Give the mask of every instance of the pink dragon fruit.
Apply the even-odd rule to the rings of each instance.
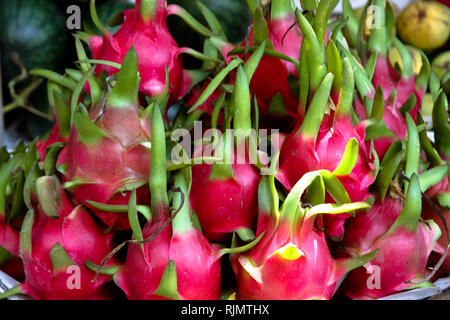
[[[366,70],[371,70],[371,81],[373,85],[360,90],[361,96],[374,100],[375,88],[381,87],[384,93],[384,97],[387,101],[383,118],[385,127],[384,134],[378,135],[374,141],[374,147],[381,160],[389,147],[397,139],[402,140],[406,138],[406,123],[403,114],[408,113],[416,120],[417,112],[421,110],[422,99],[427,87],[430,71],[430,67],[427,57],[422,53],[423,66],[419,75],[415,78],[411,55],[407,48],[392,34],[393,21],[394,17],[391,4],[386,1],[386,8],[383,0],[373,0],[367,4],[366,8],[370,5],[375,5],[379,8],[381,28],[372,28],[365,45],[363,40],[357,39],[359,51]],[[400,72],[394,68],[388,58],[388,52],[392,43],[399,52],[402,59],[402,68]],[[355,103],[355,111],[360,120],[364,120],[369,117],[365,107],[365,103],[358,98]],[[351,6],[347,3],[344,10],[351,10]],[[360,28],[364,28],[366,24],[360,22]],[[365,57],[365,53],[371,54],[370,58]],[[365,12],[361,19],[366,19]]]
[[[135,48],[139,56],[139,71],[142,78],[139,88],[140,92],[151,97],[158,97],[163,94],[166,83],[166,66],[168,71],[170,84],[169,88],[170,102],[175,102],[182,94],[181,89],[183,85],[183,70],[181,52],[167,27],[166,20],[168,14],[165,0],[137,0],[135,9],[124,10],[124,21],[120,29],[112,35],[105,29],[103,37],[91,36],[89,42],[94,59],[101,59],[121,63],[131,47]],[[115,68],[104,65],[98,65],[96,71],[98,75],[105,69],[110,75],[118,72]]]
[[[330,299],[334,294],[341,278],[350,270],[364,264],[372,259],[376,252],[348,260],[344,259],[334,260],[328,248],[324,233],[315,226],[317,215],[351,211],[357,208],[368,207],[366,203],[358,203],[346,204],[341,206],[333,204],[323,204],[324,197],[320,199],[310,199],[314,206],[310,207],[303,206],[302,196],[307,188],[316,188],[313,192],[325,196],[325,189],[317,189],[319,185],[323,188],[325,183],[328,189],[330,186],[343,188],[337,179],[329,172],[323,170],[305,174],[293,188],[285,200],[282,209],[278,212],[278,200],[273,177],[263,177],[259,189],[259,213],[257,235],[264,234],[262,240],[252,249],[246,253],[232,256],[232,262],[238,283],[237,294],[237,299]],[[307,197],[313,193],[307,193]]]
[[[422,286],[431,285],[427,282],[419,283],[424,279],[428,258],[437,240],[441,234],[439,228],[432,220],[424,221],[419,221],[422,207],[421,192],[417,175],[413,174],[408,190],[405,203],[399,199],[386,198],[384,202],[377,201],[369,212],[360,214],[349,223],[343,243],[346,253],[352,256],[356,254],[361,254],[377,249],[381,249],[377,256],[363,268],[356,269],[350,273],[344,282],[343,286],[345,294],[352,299],[375,299],[417,287],[418,283]],[[395,244],[402,243],[400,251]]]
[[[182,170],[175,177],[175,188],[179,189],[174,191],[173,204],[178,208],[179,212],[172,221],[167,191],[167,184],[165,134],[163,121],[159,106],[155,104],[152,119],[152,140],[150,185],[152,210],[152,219],[141,231],[140,226],[134,225],[133,232],[137,243],[133,243],[129,246],[125,264],[117,268],[114,274],[114,279],[126,294],[129,299],[137,300],[152,299],[219,299],[221,282],[220,253],[217,247],[211,245],[208,241],[197,229],[192,226],[188,201],[189,180]],[[129,207],[133,207],[133,198],[131,198]]]
[[[192,190],[190,197],[191,206],[198,217],[204,233],[210,241],[221,241],[227,238],[231,232],[241,229],[252,229],[256,221],[257,209],[257,190],[260,179],[260,175],[256,166],[250,163],[249,158],[247,144],[244,152],[235,152],[229,148],[229,144],[225,143],[223,154],[230,154],[223,164],[216,163],[212,164],[207,163],[194,166]],[[245,132],[251,129],[250,111],[251,107],[248,79],[243,68],[239,66],[236,78],[235,91],[232,95],[237,98],[232,102],[234,113],[234,131],[241,130]],[[205,146],[201,146],[198,150],[194,150],[194,157],[199,157]],[[225,133],[223,139],[225,141],[236,138]]]
[[[36,299],[52,300],[77,299],[104,299],[111,298],[102,286],[108,278],[103,276],[95,283],[90,282],[95,274],[83,264],[86,259],[99,263],[102,258],[111,250],[110,242],[113,234],[106,234],[96,223],[87,211],[81,206],[74,207],[63,190],[59,182],[55,176],[44,176],[36,180],[39,202],[35,205],[37,209],[37,215],[34,214],[35,210],[31,209],[26,216],[22,227],[20,243],[20,255],[24,264],[26,281],[20,285],[0,295],[3,298],[20,293],[25,293]]]
[[[144,204],[148,203],[148,188],[143,187],[148,181],[150,158],[150,153],[146,144],[150,141],[151,131],[150,116],[138,104],[138,90],[139,82],[137,53],[132,47],[124,60],[115,85],[97,105],[92,107],[89,115],[82,104],[77,106],[74,112],[74,122],[67,145],[59,157],[59,163],[65,163],[64,179],[65,184],[77,200],[88,206],[110,227],[121,229],[130,229],[126,213],[122,214],[100,211],[88,205],[88,201],[113,205],[128,204],[130,189],[138,187],[138,204]]]
[[[284,143],[280,153],[280,168],[277,177],[288,190],[307,172],[322,169],[334,171],[346,189],[352,201],[364,201],[370,196],[369,187],[374,181],[374,160],[366,146],[365,139],[365,129],[363,123],[354,127],[351,118],[354,84],[352,68],[348,59],[345,57],[343,84],[339,97],[339,102],[334,116],[324,115],[327,106],[334,77],[331,73],[326,75],[311,102],[304,120],[288,137]],[[341,215],[325,216],[324,221],[327,234],[334,238],[339,239],[343,236],[345,220],[351,216],[347,214]],[[352,170],[341,173],[340,161],[346,151],[355,153],[357,157]],[[351,151],[347,147],[356,148]]]
[[[261,61],[250,84],[251,91],[256,95],[259,107],[263,115],[274,113],[278,116],[285,116],[286,114],[297,118],[298,106],[298,99],[292,91],[288,79],[290,75],[298,77],[297,67],[294,63],[269,56],[264,56]],[[271,1],[270,19],[265,20],[262,8],[257,8],[254,13],[254,26],[250,33],[250,40],[248,45],[253,46],[259,46],[264,39],[261,39],[261,30],[267,32],[268,47],[298,61],[300,57],[300,49],[302,42],[302,38],[300,30],[295,23],[295,11],[291,1],[277,0]],[[270,110],[271,102],[277,94],[281,96],[284,106],[284,110]],[[243,46],[247,45],[244,41]]]

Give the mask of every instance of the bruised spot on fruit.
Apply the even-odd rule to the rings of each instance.
[[[420,21],[424,19],[426,16],[426,11],[424,10],[419,10],[418,15],[418,17]]]

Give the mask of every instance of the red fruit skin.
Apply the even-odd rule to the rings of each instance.
[[[170,259],[174,261],[177,273],[177,287],[180,298],[187,300],[218,300],[220,297],[221,275],[220,261],[217,257],[217,248],[211,245],[205,237],[197,230],[191,230],[183,234],[173,234],[169,225],[150,242],[144,244],[144,250],[138,245],[131,245],[128,250],[126,262],[116,276],[116,281],[130,300],[163,300],[167,298],[154,294],[160,284],[161,278]],[[144,239],[148,238],[163,226],[163,222],[159,223],[149,224],[142,230]]]
[[[196,214],[200,222],[203,232],[208,239],[213,242],[222,241],[228,238],[233,231],[242,228],[253,228],[256,222],[258,208],[257,201],[258,186],[261,178],[257,168],[253,165],[246,162],[242,163],[233,159],[231,165],[234,179],[230,178],[222,179],[214,179],[210,178],[213,166],[210,164],[205,164],[197,165],[192,168],[192,184],[190,196],[190,204],[191,208]]]
[[[148,180],[150,169],[150,151],[141,144],[150,141],[151,127],[147,120],[140,120],[137,107],[130,106],[125,108],[106,107],[103,116],[94,123],[108,135],[95,144],[87,145],[79,140],[77,130],[73,128],[70,135],[68,143],[59,156],[58,163],[66,163],[65,181],[79,180],[89,182],[78,186],[71,190],[74,198],[88,207],[107,225],[115,229],[130,229],[127,213],[111,213],[98,210],[86,203],[87,200],[105,204],[120,205],[128,205],[131,191],[118,192],[123,188],[131,184],[144,185],[137,189],[137,204],[149,204],[149,193],[148,188],[145,184]]]
[[[45,141],[41,140],[37,141],[36,144],[36,148],[39,153],[41,161],[45,160],[47,148],[55,143],[59,142],[66,143],[67,139],[61,136],[58,122],[56,122],[50,133],[48,137]]]
[[[266,234],[260,242],[245,255],[260,269],[261,278],[257,281],[240,263],[242,256],[233,256],[232,262],[238,285],[237,298],[243,300],[284,300],[331,299],[336,289],[338,280],[344,271],[335,269],[335,262],[330,253],[323,233],[314,228],[314,219],[310,219],[302,224],[301,228],[296,228],[295,232],[291,235],[291,225],[285,222],[280,224],[274,232]],[[285,259],[276,251],[289,243],[296,246],[304,255],[294,260]],[[268,226],[267,222],[259,226]]]
[[[302,119],[303,115],[298,113],[298,106],[299,102],[297,98],[293,93],[288,82],[288,76],[291,75],[298,77],[297,69],[293,63],[264,55],[250,83],[250,90],[256,95],[259,107],[263,115],[268,115],[270,103],[276,93],[280,93],[283,99],[288,115],[300,120]],[[268,25],[269,29],[268,38],[272,43],[275,50],[295,59],[299,60],[302,41],[301,31],[298,25],[290,29],[295,23],[296,19],[294,14],[287,14],[285,17],[271,20]],[[250,44],[255,45],[253,41],[253,31],[250,34]]]
[[[383,203],[378,200],[368,213],[360,212],[346,227],[345,237],[342,243],[343,252],[341,252],[342,256],[351,256],[364,254],[380,248],[380,250],[374,259],[363,267],[351,271],[342,284],[343,291],[349,298],[363,300],[377,299],[403,291],[411,286],[407,281],[422,279],[425,272],[427,261],[435,242],[434,232],[425,225],[419,222],[417,232],[404,226],[400,226],[388,232],[403,209],[403,204],[401,200],[387,197]],[[371,277],[376,276],[373,270],[379,270],[379,288]]]
[[[94,36],[90,38],[90,46],[94,59],[102,59],[119,63],[122,63],[123,59],[128,51],[132,46],[136,49],[139,57],[139,70],[141,78],[140,87],[140,92],[152,97],[161,95],[164,91],[166,80],[166,74],[165,67],[167,66],[170,81],[169,90],[170,97],[169,102],[173,103],[182,95],[181,90],[183,86],[183,73],[182,60],[177,43],[173,38],[168,30],[166,22],[167,14],[164,0],[158,0],[155,18],[145,21],[139,13],[140,0],[137,0],[135,9],[131,9],[123,11],[124,17],[124,21],[120,29],[113,35],[109,34],[102,37]],[[116,73],[118,70],[112,67],[99,64],[95,70],[98,76],[103,70],[107,71],[109,75]]]
[[[1,213],[0,215],[0,246],[12,254],[16,256],[19,254],[19,240],[20,242],[19,235],[19,231],[12,228],[5,218]]]
[[[31,253],[25,252],[22,256],[26,276],[26,280],[22,285],[22,290],[35,299],[46,300],[100,300],[112,298],[101,286],[109,279],[105,276],[100,276],[96,282],[92,282],[96,274],[85,266],[85,259],[97,264],[112,250],[111,241],[112,237],[111,233],[106,234],[96,223],[87,211],[81,206],[74,208],[65,194],[61,192],[61,201],[59,211],[60,216],[57,220],[47,217],[43,211],[39,210],[32,229],[31,248]],[[50,251],[57,242],[63,247],[72,260],[78,267],[80,278],[80,289],[70,289],[68,285],[71,281],[72,272],[68,270],[54,270],[50,256]]]
[[[312,139],[303,137],[301,133],[295,135],[300,127],[299,125],[286,139],[281,149],[280,158],[280,169],[277,177],[286,189],[290,190],[295,184],[305,173],[322,169],[328,170],[332,172],[336,169],[341,160],[348,142],[351,138],[356,138],[359,144],[359,153],[357,162],[353,170],[349,175],[337,177],[346,189],[352,202],[364,201],[370,196],[369,189],[370,185],[374,182],[374,163],[369,151],[364,140],[365,138],[364,128],[361,126],[354,127],[349,117],[338,117],[333,125],[333,118],[325,114],[316,142]],[[341,238],[344,231],[344,222],[351,216],[348,214],[340,214],[338,215],[328,215],[324,216],[324,222],[327,234],[334,238]]]

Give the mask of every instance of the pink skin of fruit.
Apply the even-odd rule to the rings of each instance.
[[[192,170],[192,189],[190,195],[190,204],[192,209],[198,217],[204,234],[211,241],[222,241],[228,238],[233,231],[243,228],[253,228],[256,221],[257,211],[257,193],[258,187],[261,177],[257,168],[253,165],[247,162],[242,164],[238,161],[234,161],[234,154],[231,164],[234,180],[230,177],[220,178],[221,177],[210,178],[214,166],[210,164],[203,164],[194,166]],[[194,152],[194,158],[198,153],[200,152]]]
[[[150,141],[151,127],[147,120],[140,120],[136,106],[130,106],[125,108],[119,108],[107,107],[102,117],[97,120],[95,124],[101,129],[108,134],[97,143],[93,145],[87,145],[78,139],[78,133],[75,128],[72,131],[67,146],[60,156],[60,162],[66,163],[67,167],[64,177],[66,181],[80,180],[90,182],[76,187],[72,192],[77,200],[90,207],[85,201],[89,200],[101,203],[117,205],[128,204],[130,192],[117,192],[132,181],[145,183],[148,179],[150,159],[150,153],[141,143]],[[120,229],[129,229],[129,224],[127,214],[110,213],[92,209],[108,226]],[[138,204],[148,203],[148,187],[138,188]]]
[[[61,189],[60,194],[61,201],[58,209],[59,219],[50,218],[39,208],[32,230],[31,247],[31,255],[28,249],[22,255],[26,277],[26,282],[21,285],[22,291],[36,299],[50,300],[73,299],[103,299],[112,298],[101,287],[108,279],[104,276],[100,276],[96,282],[92,282],[96,274],[85,266],[85,259],[98,264],[112,249],[111,245],[112,233],[106,234],[96,223],[86,210],[81,205],[75,208]],[[55,244],[61,245],[78,268],[80,279],[80,289],[70,289],[68,285],[73,272],[68,272],[65,267],[60,270],[54,270],[50,253]]]
[[[169,75],[169,95],[170,99],[169,104],[174,102],[186,93],[181,91],[182,87],[187,88],[183,82],[191,79],[183,79],[184,72],[183,72],[181,52],[176,42],[171,35],[166,24],[167,13],[165,0],[158,0],[155,15],[147,20],[142,17],[140,13],[140,0],[136,1],[136,9],[124,10],[124,22],[119,30],[114,35],[108,34],[102,36],[91,36],[89,42],[94,59],[101,59],[121,63],[129,49],[133,46],[139,54],[139,71],[142,78],[139,89],[141,93],[153,97],[161,96],[163,94],[166,82],[166,65]],[[118,69],[108,66],[99,64],[96,69],[97,76],[105,69],[109,75],[116,73]]]
[[[352,201],[356,202],[360,201],[364,201],[370,196],[369,189],[370,185],[374,182],[373,169],[374,171],[374,163],[369,151],[364,140],[365,138],[364,127],[359,125],[354,128],[351,120],[348,116],[338,117],[333,125],[334,118],[327,115],[324,116],[315,144],[313,139],[303,138],[301,133],[297,134],[299,126],[287,137],[281,149],[280,158],[280,173],[277,177],[286,189],[290,190],[297,181],[307,172],[323,169],[334,171],[340,162],[349,139],[356,138],[359,144],[358,159],[354,168],[349,175],[338,177],[346,189]],[[326,233],[333,238],[341,238],[344,231],[344,222],[351,216],[348,214],[324,216],[324,225],[326,229]]]
[[[264,56],[261,60],[250,83],[250,90],[256,95],[261,113],[265,115],[269,113],[269,106],[275,94],[280,93],[283,99],[286,110],[290,116],[300,119],[303,115],[298,115],[298,100],[293,93],[287,80],[289,75],[298,76],[297,68],[293,63],[269,56]],[[294,59],[299,59],[302,40],[300,29],[298,25],[294,26],[290,31],[289,29],[296,21],[295,14],[293,13],[286,13],[284,17],[271,20],[268,25],[269,29],[268,39],[273,43],[274,50],[282,53]],[[253,45],[253,29],[250,33],[250,45]]]
[[[237,295],[238,299],[286,300],[325,299],[330,299],[333,295],[337,286],[337,281],[345,272],[344,268],[336,268],[335,263],[329,251],[323,232],[318,231],[314,226],[314,218],[305,222],[292,234],[290,223],[282,222],[272,234],[268,234],[249,252],[245,256],[253,261],[255,265],[259,267],[259,276],[251,275],[243,266],[244,260],[237,258],[232,260],[238,283],[238,290]],[[276,251],[287,245],[295,246],[303,254],[297,259],[285,259]]]
[[[436,230],[429,227],[424,223],[418,222],[417,230],[413,230],[404,225],[398,225],[395,229],[391,229],[404,208],[402,200],[388,197],[383,202],[377,201],[368,213],[360,213],[347,225],[345,237],[342,244],[345,248],[345,255],[363,254],[377,249],[381,249],[376,257],[362,268],[356,269],[350,273],[343,283],[342,288],[346,295],[352,299],[377,299],[406,290],[413,285],[406,281],[423,279],[428,259],[436,240]],[[379,288],[374,278],[374,270],[378,270]]]
[[[4,216],[0,214],[0,246],[2,247],[9,252],[14,255],[17,256],[19,252],[19,231],[12,228],[6,220]]]
[[[216,300],[220,298],[220,288],[221,278],[220,259],[217,259],[217,248],[211,245],[205,237],[197,230],[191,230],[183,234],[173,234],[169,225],[155,238],[151,242],[144,244],[144,250],[138,245],[131,245],[128,250],[127,260],[116,276],[117,283],[131,300],[155,300],[168,299],[155,293],[160,284],[161,279],[169,260],[174,260],[177,274],[177,289],[181,299],[210,300]],[[147,225],[143,230],[144,239],[148,238],[164,224],[162,223],[153,223]]]

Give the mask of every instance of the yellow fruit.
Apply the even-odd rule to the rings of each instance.
[[[401,12],[398,18],[397,25],[398,32],[402,40],[407,43],[415,46],[421,49],[428,50],[439,48],[445,44],[450,35],[450,11],[445,5],[435,2],[418,1],[410,4]]]
[[[433,70],[440,79],[442,79],[443,75],[448,71],[450,71],[450,51],[445,51],[437,56],[432,62],[432,68]]]
[[[422,57],[420,51],[416,48],[411,46],[405,45],[408,50],[412,59],[413,64],[413,68],[415,75],[419,74],[422,68],[423,64]],[[396,64],[399,66],[400,70],[403,70],[403,62],[400,54],[397,48],[396,47],[392,47],[389,51],[389,59],[392,65],[395,66]]]

